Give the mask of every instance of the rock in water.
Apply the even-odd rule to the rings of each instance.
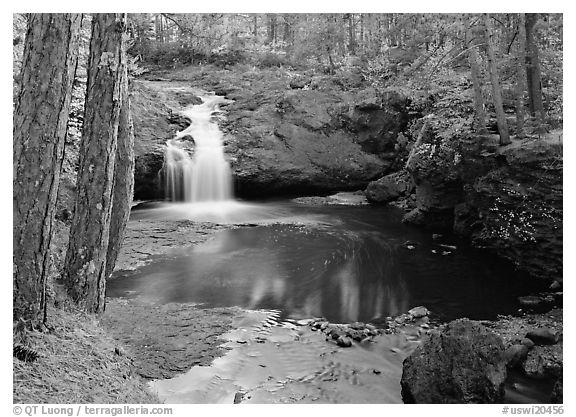
[[[504,381],[506,377],[506,364],[504,356],[504,346],[501,338],[477,322],[466,319],[461,319],[449,323],[438,330],[430,333],[428,338],[404,361],[401,383],[402,389],[402,397],[405,403],[498,403],[504,399]]]
[[[418,306],[411,309],[407,312],[415,319],[421,318],[427,316],[428,316],[430,312],[426,307],[422,306]]]
[[[341,347],[350,347],[352,346],[352,342],[349,337],[344,336],[340,336],[336,341],[337,345]]]

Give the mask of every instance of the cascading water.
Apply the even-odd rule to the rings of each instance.
[[[224,202],[232,199],[232,177],[229,163],[225,160],[222,134],[217,125],[212,119],[213,114],[220,112],[218,105],[229,101],[220,96],[208,96],[202,98],[204,103],[185,109],[182,113],[192,121],[190,126],[177,134],[175,138],[167,142],[165,161],[167,198],[172,201],[181,201],[192,203]],[[194,140],[194,154],[191,158],[186,148],[190,148],[190,141],[185,140],[191,136]]]
[[[167,203],[156,203],[145,211],[148,218],[210,222],[235,224],[249,222],[264,221],[286,215],[283,210],[273,210],[267,206],[242,202],[233,198],[232,175],[230,166],[224,154],[223,135],[213,117],[221,112],[218,105],[232,101],[212,94],[202,96],[203,103],[185,109],[182,113],[191,120],[191,125],[166,143],[164,172],[166,182],[165,187]]]

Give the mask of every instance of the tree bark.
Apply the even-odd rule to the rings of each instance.
[[[471,72],[471,77],[473,86],[474,96],[475,120],[475,127],[477,132],[483,134],[487,132],[486,125],[486,114],[484,106],[484,100],[482,92],[482,80],[479,62],[479,55],[477,45],[472,45],[466,44],[466,48],[468,48],[468,55]],[[467,43],[472,41],[472,33],[469,20],[465,17]]]
[[[486,40],[487,45],[488,67],[492,86],[493,102],[495,109],[500,139],[500,145],[506,145],[511,143],[507,124],[503,107],[500,83],[496,61],[495,62],[494,50],[492,41],[493,31],[489,14],[483,14]]]
[[[126,63],[125,44],[124,37],[126,26],[121,14],[96,14],[93,18],[89,62],[84,124],[81,144],[74,216],[72,222],[65,264],[65,280],[69,295],[82,308],[89,312],[103,312],[105,306],[106,258],[108,249],[115,162],[116,158],[118,129],[125,85],[124,80]]]
[[[527,13],[525,20],[526,42],[526,70],[529,98],[529,106],[531,115],[536,119],[537,129],[539,131],[543,130],[544,122],[544,110],[542,98],[541,73],[539,60],[539,56],[537,42],[535,36],[535,26],[538,19],[538,14],[531,13]]]
[[[50,264],[50,244],[53,233],[52,229],[64,150],[65,139],[72,95],[72,86],[77,65],[79,45],[79,34],[82,15],[64,14],[30,14],[24,50],[20,88],[14,112],[13,143],[14,147],[13,158],[13,288],[14,316],[37,321],[41,318],[45,320],[46,295],[45,290]]]
[[[526,42],[525,17],[523,13],[518,13],[518,41],[516,61],[516,77],[517,75],[516,84],[516,138],[525,138],[524,125],[524,105],[525,77],[525,73],[524,69],[526,60]]]
[[[116,160],[115,162],[112,209],[110,226],[109,238],[106,261],[106,270],[105,275],[106,279],[110,276],[113,271],[123,240],[125,229],[129,218],[131,206],[133,199],[134,175],[134,135],[130,101],[128,90],[128,78],[125,70],[123,91],[125,94],[122,104],[118,132]]]

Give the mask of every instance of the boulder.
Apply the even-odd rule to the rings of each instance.
[[[387,175],[375,181],[370,182],[365,192],[367,200],[372,203],[387,203],[409,195],[414,189],[414,184],[410,175],[405,171],[401,171],[399,172]]]
[[[430,312],[427,308],[422,306],[412,308],[407,313],[415,319],[421,318],[429,315],[431,313]]]
[[[498,403],[504,399],[504,381],[506,377],[506,363],[504,355],[504,346],[501,338],[477,322],[466,319],[461,319],[449,323],[438,330],[431,331],[428,336],[403,363],[403,372],[401,381],[402,397],[405,403]]]
[[[526,335],[526,338],[532,340],[535,344],[540,346],[545,345],[552,345],[558,343],[559,335],[551,330],[547,328],[540,328],[529,331]]]

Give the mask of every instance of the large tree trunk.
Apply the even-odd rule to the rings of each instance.
[[[526,60],[526,42],[525,17],[523,13],[518,13],[518,40],[516,62],[516,138],[525,138],[524,125],[524,105],[525,77],[525,73],[524,69]]]
[[[134,174],[134,135],[129,96],[128,91],[128,78],[125,70],[124,85],[123,90],[126,94],[122,104],[118,132],[117,149],[114,173],[113,198],[108,247],[107,252],[105,277],[108,278],[113,271],[122,243],[126,226],[129,218],[131,206],[133,198]]]
[[[526,41],[526,69],[529,98],[529,106],[531,115],[536,118],[537,130],[543,130],[544,120],[544,110],[542,98],[541,73],[539,60],[539,56],[537,42],[535,36],[535,26],[538,19],[538,14],[531,13],[527,13],[525,21]]]
[[[82,18],[80,14],[32,14],[29,19],[22,65],[20,89],[14,113],[13,139],[14,143],[13,164],[13,289],[14,317],[22,317],[36,321],[45,317],[45,288],[50,265],[49,247],[53,233],[52,229],[64,150],[66,133],[79,47],[79,32]]]
[[[116,157],[118,129],[125,85],[126,58],[124,41],[125,25],[121,14],[97,14],[93,17],[83,133],[82,137],[76,195],[75,211],[71,227],[65,266],[65,278],[69,295],[82,308],[89,312],[103,312],[105,304],[106,257],[108,248],[115,161]]]
[[[511,143],[507,124],[503,107],[500,82],[494,54],[493,42],[492,41],[493,31],[489,14],[484,14],[485,33],[486,37],[488,62],[488,67],[492,86],[493,102],[495,109],[500,139],[500,145],[506,145]]]
[[[465,48],[468,48],[468,55],[471,72],[471,77],[473,86],[474,96],[475,120],[475,128],[477,132],[482,134],[487,132],[486,125],[486,114],[484,106],[484,100],[482,92],[482,78],[479,64],[478,41],[473,46],[468,43],[472,41],[472,33],[469,20],[465,17],[467,43]]]

